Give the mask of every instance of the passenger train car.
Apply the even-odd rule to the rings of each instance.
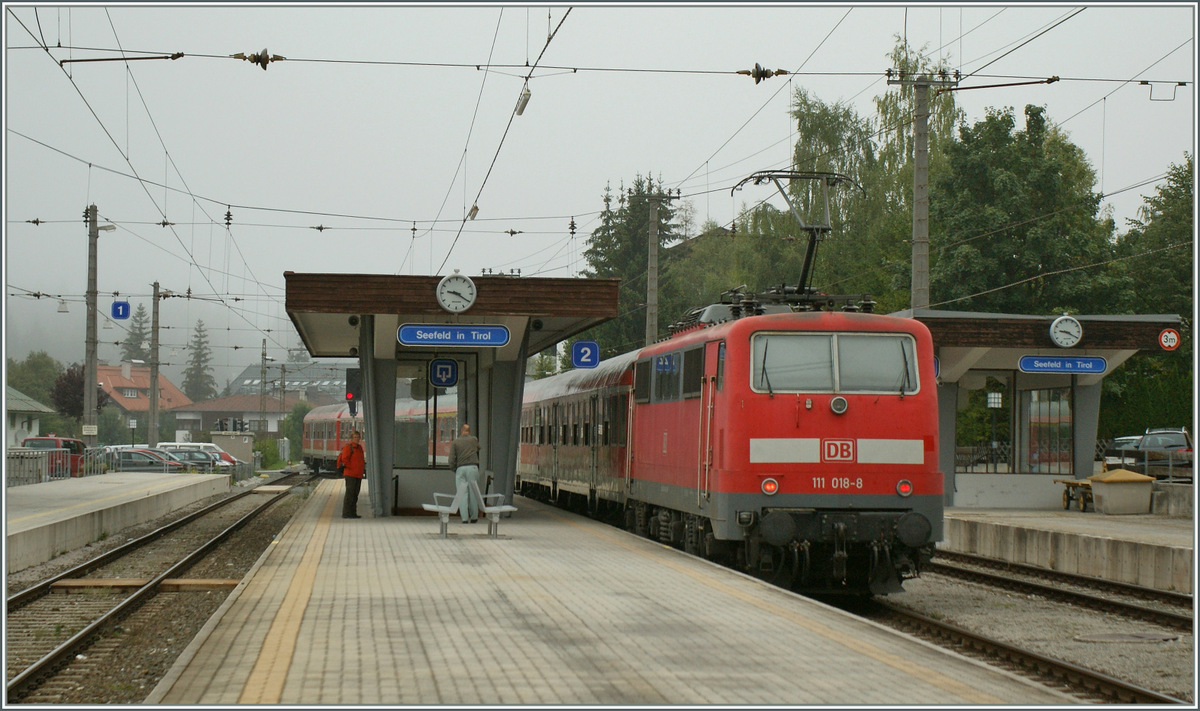
[[[396,400],[394,433],[404,433],[402,445],[410,449],[398,454],[398,463],[415,466],[445,464],[458,426],[457,412],[455,406],[439,405],[435,413],[429,412],[425,401],[404,398]],[[362,409],[352,418],[347,403],[315,407],[307,413],[303,421],[302,462],[314,471],[334,471],[338,454],[349,441],[350,433],[355,430],[365,434]],[[428,439],[427,447],[422,448],[418,442],[413,453],[411,435],[416,430]],[[428,418],[435,423],[426,427],[421,424]],[[417,461],[411,460],[415,453]]]
[[[915,320],[860,312],[794,311],[788,306],[727,303],[708,307],[688,326],[662,342],[604,361],[594,370],[575,370],[525,385],[517,482],[521,493],[614,520],[635,532],[760,575],[805,592],[886,594],[901,591],[901,580],[916,576],[943,535],[943,479],[937,465],[937,401],[932,343],[927,327]]]

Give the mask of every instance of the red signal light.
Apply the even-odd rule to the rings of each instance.
[[[899,495],[903,497],[909,497],[913,492],[913,486],[909,480],[902,480],[897,483],[896,490]]]
[[[779,490],[779,484],[774,478],[766,478],[761,485],[761,490],[768,495],[774,495]]]

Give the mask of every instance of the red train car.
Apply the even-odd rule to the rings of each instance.
[[[347,404],[336,404],[315,407],[306,414],[303,423],[302,448],[302,462],[315,472],[334,470],[337,458],[341,450],[349,441],[350,432],[356,430],[363,433],[363,420],[361,412],[351,418]]]
[[[361,408],[355,417],[350,417],[348,404],[336,404],[313,408],[306,415],[303,422],[302,461],[313,471],[333,471],[340,451],[349,440],[349,432],[357,430],[365,433]],[[427,414],[425,401],[403,398],[396,401],[395,420],[397,427],[406,427],[410,432],[414,423],[418,424],[417,430],[425,430],[428,443],[425,451],[429,459],[421,463],[422,453],[418,442],[416,452],[406,452],[398,456],[416,456],[416,460],[406,459],[405,464],[409,466],[444,466],[448,460],[449,448],[456,434],[458,423],[456,407],[440,404],[435,414]],[[428,416],[429,420],[426,427],[419,426]]]
[[[739,316],[764,310],[721,303],[707,308],[695,325],[662,342],[604,362],[593,371],[576,371],[526,384],[518,474],[522,493],[621,521],[630,530],[811,592],[897,592],[903,579],[917,575],[943,533],[943,479],[937,465],[937,401],[931,335],[916,320],[855,312],[793,311],[783,304],[765,308],[779,313]]]

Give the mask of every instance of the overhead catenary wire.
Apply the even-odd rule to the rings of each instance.
[[[478,205],[479,199],[491,175],[516,115],[516,107],[514,106],[498,145],[494,156],[476,194],[473,205]],[[529,77],[533,74],[549,46],[571,12],[571,8],[568,8],[555,29],[548,37],[533,65],[529,70]],[[453,252],[461,233],[460,229],[441,264],[436,272],[440,273]],[[464,217],[462,225],[465,226],[468,218]],[[474,219],[473,214],[469,219]]]

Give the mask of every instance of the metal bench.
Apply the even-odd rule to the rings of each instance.
[[[477,482],[471,480],[468,484],[482,503],[481,513],[487,516],[489,524],[488,535],[493,538],[497,538],[499,521],[501,514],[518,511],[515,506],[504,503],[504,495],[500,493],[484,495],[480,492]],[[489,501],[494,502],[489,505]]]
[[[440,521],[440,535],[443,539],[448,537],[448,531],[449,517],[457,512],[462,504],[463,492],[459,492],[453,495],[434,492],[434,504],[421,504],[424,510],[437,513]]]

